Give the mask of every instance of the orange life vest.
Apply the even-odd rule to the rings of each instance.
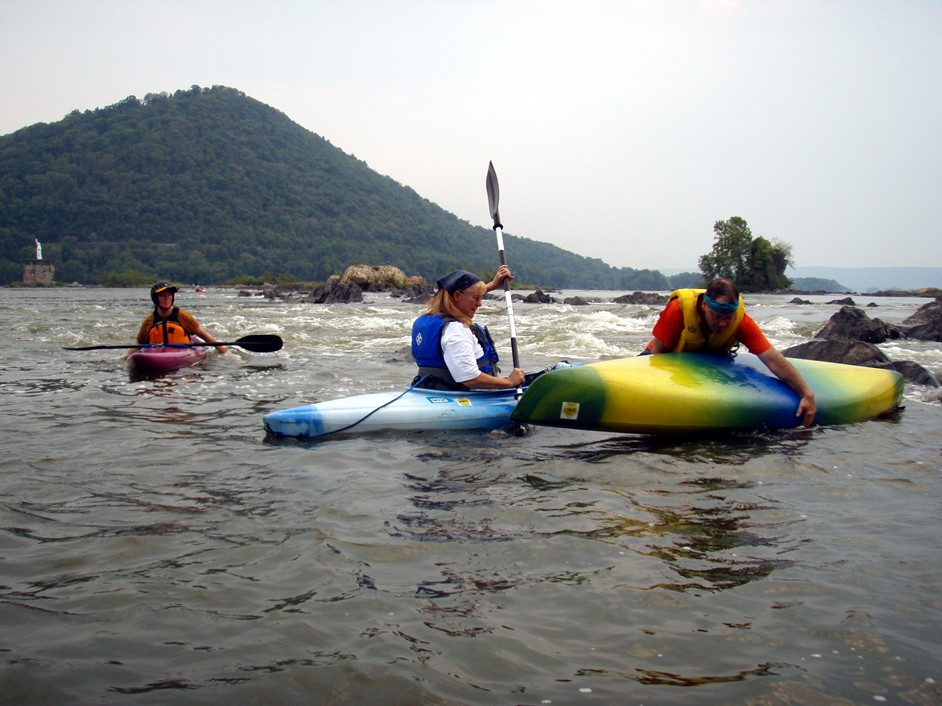
[[[175,307],[168,318],[164,319],[159,318],[156,311],[154,313],[154,322],[149,331],[149,343],[154,345],[181,344],[190,344],[190,337],[180,323],[177,316],[179,309]]]

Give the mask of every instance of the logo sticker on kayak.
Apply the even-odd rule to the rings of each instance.
[[[428,397],[427,400],[433,404],[447,404],[454,403],[460,406],[472,406],[471,400],[467,398],[432,397]]]
[[[561,406],[560,418],[566,420],[574,420],[578,419],[580,406],[580,403],[576,402],[563,402]]]

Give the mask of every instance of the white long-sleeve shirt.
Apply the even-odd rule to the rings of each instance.
[[[443,356],[450,373],[456,382],[464,383],[477,377],[481,372],[476,361],[485,353],[479,342],[470,328],[457,321],[447,323],[442,332],[441,341]]]

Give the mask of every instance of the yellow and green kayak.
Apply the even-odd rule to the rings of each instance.
[[[756,356],[743,352],[734,357],[692,353],[671,353],[605,361],[551,371],[538,377],[527,389],[510,418],[514,421],[559,427],[614,432],[647,433],[690,433],[724,430],[780,429],[797,427],[798,395],[770,372]],[[815,425],[832,425],[858,422],[885,414],[899,406],[903,391],[903,377],[896,371],[800,359],[790,359],[815,392],[817,411]]]

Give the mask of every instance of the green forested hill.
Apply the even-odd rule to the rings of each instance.
[[[5,283],[21,280],[24,261],[34,258],[34,238],[42,242],[44,259],[55,262],[57,282],[99,283],[108,276],[135,274],[184,282],[218,283],[240,276],[269,277],[290,276],[302,281],[323,280],[353,264],[391,264],[432,281],[451,268],[462,267],[484,273],[496,270],[497,252],[492,230],[470,225],[291,121],[282,113],[229,87],[193,88],[188,90],[128,99],[103,109],[73,113],[53,124],[36,124],[0,138],[0,280]],[[506,249],[518,281],[556,287],[663,289],[670,285],[660,272],[619,268],[529,239],[505,234]],[[482,166],[482,209],[486,207]]]

